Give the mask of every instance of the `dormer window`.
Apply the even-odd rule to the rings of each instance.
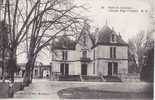
[[[112,42],[114,42],[114,34],[112,34]]]
[[[111,37],[111,42],[115,43],[116,41],[116,35],[112,34]]]
[[[87,56],[87,51],[83,51],[82,54],[82,55],[85,59]]]

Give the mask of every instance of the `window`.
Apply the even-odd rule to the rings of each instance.
[[[113,57],[116,58],[116,47],[114,47],[113,50]]]
[[[111,36],[111,40],[112,42],[116,42],[116,37],[113,33]]]
[[[113,74],[114,72],[114,74],[118,74],[118,64],[114,62],[113,64],[114,70]]]
[[[69,73],[69,64],[63,63],[61,63],[60,66],[60,71],[62,75],[68,75]]]
[[[67,60],[68,58],[68,52],[67,51],[63,51],[62,54],[62,58],[63,60]]]
[[[108,65],[108,75],[110,76],[119,74],[118,73],[118,63],[116,62],[109,62]]]
[[[109,62],[108,65],[108,75],[111,76],[112,76],[112,70],[113,72],[112,67],[112,62]]]
[[[116,58],[116,47],[110,47],[110,58]]]
[[[112,47],[110,47],[110,58],[112,58]]]
[[[87,51],[83,51],[82,54],[83,52],[82,56],[86,58],[87,56]]]
[[[61,63],[60,66],[60,71],[62,74],[63,76],[64,72],[64,63]]]
[[[112,42],[115,42],[115,36],[116,35],[112,34]]]

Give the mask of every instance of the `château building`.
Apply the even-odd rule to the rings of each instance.
[[[69,37],[65,36],[62,37],[57,40],[53,41],[52,46],[52,47],[53,53],[52,51],[51,69],[53,77],[57,74],[66,76],[73,75],[97,76],[115,76],[124,75],[128,74],[128,45],[122,38],[120,34],[118,34],[111,28],[106,24],[105,24],[102,29],[91,34],[88,29],[91,27],[87,26],[84,30],[82,30],[81,34],[76,42],[70,39]]]

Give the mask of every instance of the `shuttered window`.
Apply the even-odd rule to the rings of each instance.
[[[118,74],[118,64],[117,63],[113,63],[114,70],[113,71],[114,74]]]
[[[110,58],[116,58],[116,47],[110,47]]]
[[[68,52],[67,51],[63,51],[62,54],[62,58],[63,60],[67,60],[68,58]]]

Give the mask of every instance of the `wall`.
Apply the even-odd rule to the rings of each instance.
[[[105,76],[108,75],[108,62],[117,62],[118,64],[118,74],[127,74],[128,72],[128,61],[126,60],[119,60],[121,61],[115,60],[97,60],[96,63],[97,68],[97,72],[95,72],[99,75],[101,72],[103,76],[104,74]]]
[[[89,58],[91,58],[92,62],[88,63],[88,65],[87,69],[88,75],[99,75],[101,72],[103,75],[107,75],[108,73],[108,62],[117,62],[118,64],[118,73],[120,74],[124,73],[127,74],[128,72],[128,47],[126,46],[114,46],[112,47],[116,47],[116,57],[115,59],[111,59],[110,56],[110,47],[112,46],[100,45],[99,46],[95,48],[92,50],[88,49],[88,53],[87,53]],[[69,65],[69,74],[72,75],[80,75],[81,73],[81,66],[80,57],[82,57],[82,54],[81,50],[83,48],[79,45],[76,46],[77,49],[75,50],[67,50],[68,52],[68,58],[67,62]],[[60,72],[60,63],[64,63],[59,61],[62,61],[62,50],[57,50],[57,56],[54,56],[54,60],[58,60],[56,61],[52,61],[52,68],[53,72]],[[92,63],[95,63],[95,73],[93,73],[94,68],[94,64]],[[94,49],[95,51],[95,61],[94,58]]]
[[[96,71],[95,72],[98,76],[101,72],[104,75],[108,75],[108,62],[117,62],[118,64],[118,73],[121,74],[127,74],[128,72],[128,47],[122,46],[113,46],[116,47],[116,57],[115,59],[111,59],[110,56],[110,47],[112,46],[99,45],[99,46],[93,49],[94,51],[95,49],[95,61],[93,61],[93,63],[95,62]]]
[[[68,62],[69,66],[69,75],[81,75],[81,62],[79,61],[75,61],[77,62]],[[52,69],[52,71],[55,72],[60,72],[60,64],[63,62],[53,62],[52,66],[53,64]],[[86,63],[88,64],[87,67],[87,71],[88,75],[94,75],[93,72],[93,67],[91,63]]]
[[[68,53],[68,57],[67,61],[74,61],[79,60],[80,56],[81,56],[80,51],[76,50],[77,51],[73,50],[64,50],[67,51]],[[53,53],[52,56],[52,60],[57,60],[61,61],[62,59],[62,52],[63,50],[55,50],[56,54]]]
[[[96,52],[96,58],[110,58],[110,47],[116,47],[116,59],[128,59],[128,47],[126,46],[110,46],[100,45],[95,48]]]
[[[82,49],[80,45],[77,45],[76,50],[67,50],[68,54],[68,59],[65,61],[62,60],[62,50],[56,50],[57,54],[58,55],[54,55],[53,53],[52,66],[52,71],[55,72],[60,72],[60,64],[63,63],[68,63],[69,65],[69,74],[72,75],[80,75],[81,73],[81,63],[80,58],[82,57],[82,53],[81,49]],[[87,71],[89,75],[92,75],[93,72],[92,65],[91,63],[88,63],[88,69]],[[88,57],[87,55],[88,58],[92,58],[92,51],[89,50],[87,53]]]

